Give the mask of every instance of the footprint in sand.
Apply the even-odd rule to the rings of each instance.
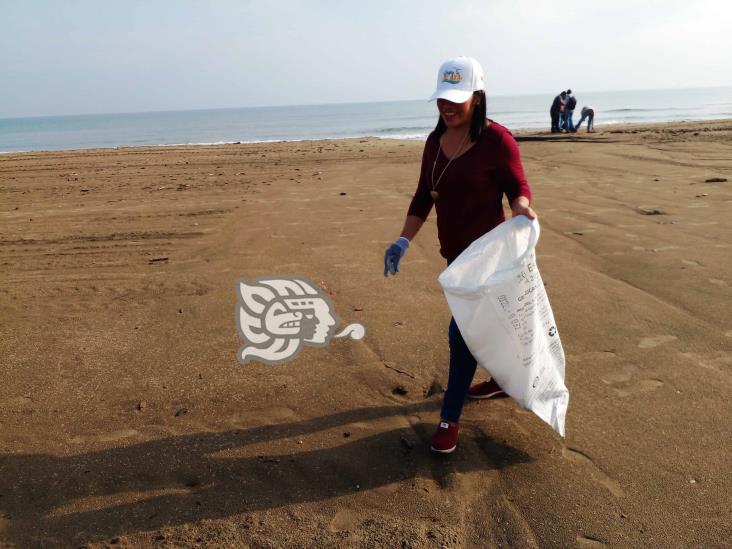
[[[606,384],[611,385],[628,382],[638,370],[637,366],[629,365],[624,365],[618,369],[602,376],[601,381]]]
[[[507,422],[511,425],[513,429],[514,429],[520,433],[525,436],[530,436],[530,435],[529,431],[522,426],[520,422],[513,418],[508,418]]]
[[[624,492],[617,481],[611,478],[598,467],[597,467],[592,459],[581,451],[567,447],[562,449],[562,456],[566,459],[572,462],[586,467],[590,469],[590,473],[593,479],[610,491],[612,495],[619,498],[625,496]]]
[[[256,415],[260,418],[260,421],[281,422],[279,421],[291,420],[297,416],[294,410],[288,407],[282,406],[273,406],[258,410]]]
[[[141,503],[159,498],[189,495],[196,492],[194,488],[182,488],[172,487],[142,491],[129,491],[103,495],[92,495],[71,500],[53,509],[47,516],[53,518],[71,517],[78,513],[99,513],[103,510],[111,511],[123,500],[128,504]]]
[[[123,430],[120,430],[107,433],[84,435],[78,435],[69,439],[69,442],[73,444],[80,444],[90,442],[115,442],[138,435],[139,431],[132,429],[127,429]]]
[[[355,529],[358,524],[358,515],[349,509],[341,509],[336,514],[331,521],[328,528],[332,532],[336,532],[347,531]]]
[[[388,484],[375,488],[374,491],[379,494],[386,496],[391,496],[397,492],[401,487],[399,482],[395,482]]]
[[[717,351],[715,352],[702,355],[689,352],[681,353],[681,355],[693,361],[698,365],[704,368],[720,372],[727,370],[732,366],[732,352],[722,351]],[[726,332],[727,337],[732,337],[732,332]]]
[[[606,544],[593,537],[589,536],[578,535],[576,539],[576,549],[601,549],[607,547]]]
[[[529,549],[538,549],[540,545],[526,517],[519,508],[515,505],[506,497],[500,496],[497,500],[492,513],[493,522],[500,527],[500,531],[495,533],[499,536],[497,547],[507,546],[510,547],[516,546],[525,547]],[[522,541],[516,544],[516,540]]]
[[[354,219],[356,220],[336,220],[326,223],[329,225],[336,227],[341,227],[345,225],[351,225],[362,224],[362,221],[358,219]]]
[[[627,364],[618,367],[612,371],[602,375],[600,378],[603,383],[611,386],[624,385],[620,387],[613,387],[613,389],[619,397],[624,398],[636,394],[640,394],[650,392],[664,385],[663,381],[656,379],[645,379],[635,382],[630,383],[633,378],[639,371],[637,367],[631,364]]]
[[[228,417],[230,425],[236,428],[247,428],[256,425],[273,425],[295,420],[299,417],[293,409],[282,406],[274,406],[270,407],[255,409],[245,414],[236,414]]]
[[[657,336],[642,338],[637,346],[644,349],[657,347],[657,346],[679,339],[675,336],[671,335],[659,335]]]
[[[658,379],[645,379],[631,385],[631,386],[623,388],[616,388],[615,391],[618,396],[624,398],[636,394],[640,394],[653,391],[664,385],[664,382]]]
[[[571,357],[583,361],[593,361],[602,360],[613,359],[617,356],[615,352],[607,350],[600,351],[590,351]]]

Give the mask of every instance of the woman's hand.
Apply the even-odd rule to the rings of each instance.
[[[399,272],[398,268],[400,259],[403,257],[410,243],[408,239],[404,237],[400,237],[385,251],[384,266],[384,275],[386,278],[389,274],[394,275]]]
[[[511,205],[512,214],[513,218],[519,215],[523,215],[531,220],[536,219],[537,215],[534,210],[530,206],[529,199],[524,196],[520,196],[515,199]]]

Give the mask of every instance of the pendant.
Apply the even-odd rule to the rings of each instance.
[[[435,201],[439,198],[439,194],[437,191],[433,190],[429,192],[434,202]]]

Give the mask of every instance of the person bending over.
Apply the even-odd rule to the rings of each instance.
[[[574,132],[578,131],[583,122],[587,117],[587,132],[594,132],[594,109],[589,106],[584,106],[581,111],[581,117],[579,121],[573,130]]]

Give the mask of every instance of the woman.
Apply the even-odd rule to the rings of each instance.
[[[396,274],[399,262],[434,206],[436,210],[440,250],[448,265],[472,242],[505,220],[502,202],[503,195],[507,195],[513,216],[524,215],[532,219],[537,216],[530,206],[531,192],[525,177],[517,144],[508,129],[487,118],[482,68],[475,59],[460,56],[443,63],[438,72],[437,87],[430,100],[437,100],[439,115],[437,126],[425,143],[418,186],[410,205],[401,235],[387,250],[385,256],[385,276]],[[458,422],[466,395],[476,398],[490,398],[504,393],[493,380],[469,387],[476,369],[476,362],[467,347],[455,322],[452,318],[449,327],[450,363],[447,388],[443,400],[440,423],[432,439],[432,450],[448,454],[456,448],[459,429]]]

